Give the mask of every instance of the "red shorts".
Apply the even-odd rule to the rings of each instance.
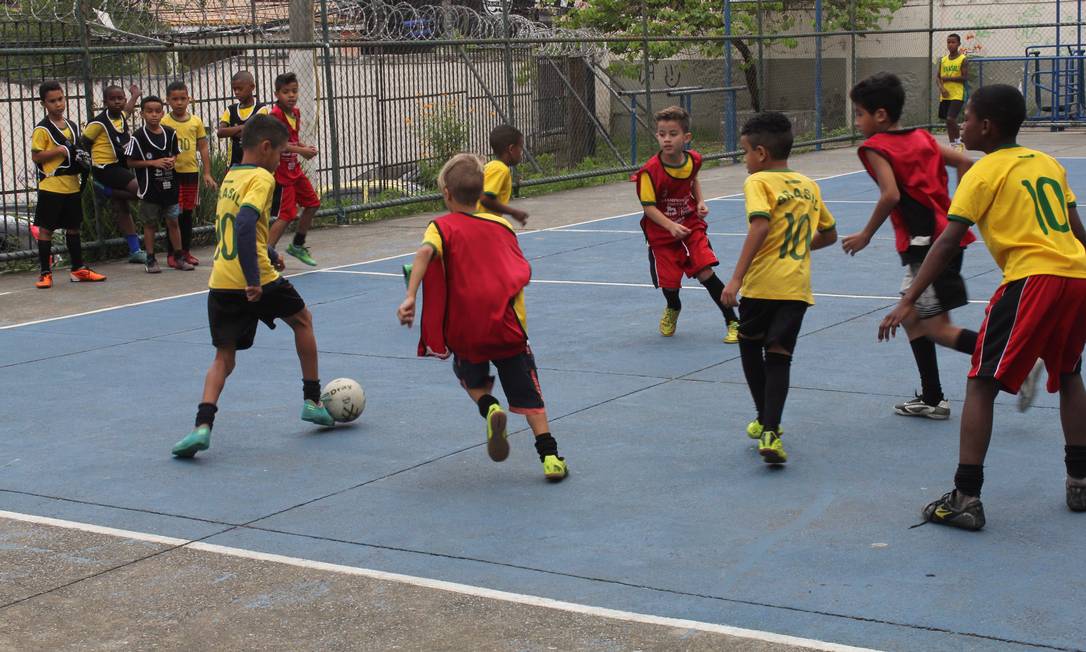
[[[320,200],[307,177],[303,175],[290,182],[283,184],[277,181],[271,209],[271,215],[276,218],[288,222],[295,220],[298,215],[297,208],[298,204],[305,208],[320,207]]]
[[[195,209],[198,205],[199,193],[199,179],[197,173],[177,173],[178,181],[179,197],[178,201],[179,207],[182,211]]]
[[[1049,275],[1036,275],[1010,282],[998,288],[989,303],[972,359],[970,378],[995,378],[1008,393],[1016,394],[1038,359],[1044,360],[1048,376],[1048,392],[1060,390],[1060,376],[1078,372],[1083,349],[1086,344],[1086,280]]]
[[[681,287],[683,275],[693,279],[696,274],[707,267],[712,267],[719,264],[705,231],[701,229],[693,230],[685,240],[662,244],[649,244],[649,253],[650,273],[655,287],[667,289],[677,289]]]

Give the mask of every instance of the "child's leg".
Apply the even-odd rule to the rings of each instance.
[[[295,182],[293,189],[293,201],[304,208],[299,220],[293,241],[294,247],[304,247],[307,234],[311,226],[320,205],[320,200],[307,177],[302,177]]]
[[[764,425],[765,421],[766,367],[763,342],[761,338],[749,338],[740,334],[739,345],[743,372],[757,412],[757,421]]]
[[[1077,373],[1061,375],[1060,398],[1060,416],[1065,438],[1065,443],[1068,449],[1077,448],[1082,452],[1078,461],[1086,466],[1086,392],[1081,375]],[[1080,468],[1083,472],[1079,475],[1072,475],[1078,478],[1086,477],[1086,468]]]
[[[682,304],[680,298],[680,291],[677,287],[673,289],[669,288],[661,288],[661,290],[665,299],[667,308],[679,312],[682,308]]]
[[[173,219],[167,218],[166,223],[168,238],[166,250],[176,257],[177,254],[184,249],[182,242],[184,237],[179,225],[179,219]]]
[[[217,347],[215,357],[206,374],[201,404],[216,405],[223,390],[227,378],[235,368],[236,349],[228,347]],[[195,425],[199,426],[203,425],[211,427],[213,422],[213,413],[212,420],[201,422],[199,416]]]
[[[711,267],[706,267],[697,273],[696,278],[706,289],[728,323],[737,322],[738,317],[732,308],[724,305],[721,301],[721,296],[724,289],[724,284],[720,280]]]
[[[956,143],[960,137],[960,129],[958,124],[956,115],[951,114],[947,116],[946,125],[948,137],[951,143]]]
[[[305,207],[302,212],[298,222],[293,242],[297,246],[303,246],[305,243],[306,235],[309,230],[319,207]]]
[[[276,219],[269,228],[268,243],[271,247],[275,248],[288,226],[288,221],[281,219]]]
[[[983,482],[983,463],[990,443],[993,418],[993,406],[1000,387],[999,382],[992,378],[975,377],[967,380],[966,393],[961,419],[959,465],[955,477],[955,488],[961,494],[971,497],[979,497]]]
[[[312,323],[312,316],[308,309],[303,310],[285,319],[286,323],[291,327],[294,333],[296,350],[301,366],[303,377],[303,382],[313,382],[318,385],[316,399],[307,394],[306,399],[319,401],[319,381],[317,345]]]
[[[144,240],[143,247],[149,258],[154,258],[156,230],[153,221],[149,219],[144,220],[143,230]]]
[[[789,389],[792,353],[779,343],[775,342],[766,348],[765,361],[765,394],[762,425],[766,431],[779,432],[783,412]]]
[[[81,243],[81,232],[80,228],[69,228],[65,230],[65,241],[68,251],[70,262],[70,269],[74,271],[85,267]]]
[[[550,431],[536,366],[531,349],[527,348],[524,352],[509,358],[494,361],[512,412],[524,415],[535,437],[534,445],[540,460],[544,466],[544,475],[548,480],[559,481],[567,476],[567,468],[563,458],[559,457],[557,443]]]
[[[975,350],[977,339],[977,332],[958,326],[951,322],[949,313],[944,313],[925,319],[920,319],[913,315],[902,324],[910,338],[925,336],[941,346],[971,355]]]
[[[51,257],[52,237],[53,233],[51,230],[39,227],[37,230],[37,240],[40,274],[47,274],[51,273]]]

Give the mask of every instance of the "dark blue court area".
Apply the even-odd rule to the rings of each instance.
[[[511,459],[496,465],[485,456],[485,426],[445,362],[415,357],[418,331],[398,327],[394,312],[403,295],[404,256],[296,276],[293,281],[314,312],[323,380],[352,376],[364,385],[369,407],[356,423],[321,431],[298,420],[302,384],[289,328],[260,329],[254,349],[243,353],[222,397],[211,449],[190,462],[171,459],[170,446],[190,430],[207,365],[212,358],[203,294],[0,330],[0,391],[6,397],[4,449],[0,461],[0,509],[451,581],[603,607],[718,623],[851,645],[898,650],[1086,649],[1083,547],[1086,515],[1070,513],[1064,503],[1063,441],[1055,398],[1045,394],[1034,409],[1021,415],[1008,395],[999,399],[984,495],[989,526],[978,534],[918,523],[920,508],[952,487],[968,357],[940,348],[938,361],[954,414],[946,423],[900,417],[891,408],[920,386],[907,340],[878,344],[875,327],[895,301],[902,275],[888,223],[868,249],[851,259],[836,246],[813,253],[815,304],[808,312],[795,357],[784,426],[789,463],[781,470],[764,465],[743,429],[754,413],[735,345],[723,344],[724,322],[704,290],[691,280],[675,338],[662,338],[656,328],[665,300],[651,287],[638,214],[521,235],[535,277],[527,292],[529,329],[555,437],[572,473],[563,484],[546,484],[523,419],[511,415]],[[873,207],[877,188],[864,173],[822,180],[823,194],[843,236],[861,228]],[[742,199],[733,197],[711,201],[710,236],[727,282],[746,232]],[[966,253],[964,271],[973,304],[952,314],[955,321],[975,329],[1001,276],[981,242]],[[1074,188],[1086,195],[1086,160],[1066,160]],[[632,207],[629,187],[600,189],[615,194],[615,213]]]

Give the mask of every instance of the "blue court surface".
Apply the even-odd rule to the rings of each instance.
[[[859,646],[910,650],[1075,649],[1086,647],[1082,554],[1086,517],[1064,506],[1063,445],[1055,397],[1044,395],[1032,411],[1020,415],[1007,395],[999,399],[984,496],[990,525],[980,534],[929,525],[914,529],[921,506],[951,488],[968,357],[941,348],[939,362],[954,414],[948,423],[894,416],[892,403],[911,396],[919,381],[906,339],[878,344],[875,326],[894,302],[902,276],[888,224],[866,252],[849,259],[837,245],[813,254],[815,300],[797,348],[784,424],[790,461],[782,470],[765,466],[743,430],[753,410],[735,345],[722,344],[723,319],[702,288],[691,281],[676,336],[667,340],[656,332],[664,298],[651,287],[638,216],[626,215],[521,235],[535,277],[527,293],[529,328],[555,436],[572,472],[566,483],[547,485],[522,418],[512,415],[512,456],[500,465],[487,460],[483,424],[445,362],[415,357],[418,331],[398,327],[393,313],[404,293],[399,270],[410,254],[294,277],[294,282],[314,312],[323,378],[357,377],[367,390],[368,409],[356,423],[321,431],[297,420],[302,388],[289,328],[260,329],[254,349],[243,353],[221,401],[212,448],[191,461],[172,460],[169,447],[190,429],[211,350],[202,293],[0,331],[0,389],[7,402],[3,456],[0,460],[0,509],[426,577],[610,608],[716,623]],[[861,228],[874,204],[875,184],[860,172],[820,182],[842,236]],[[965,269],[972,305],[953,314],[954,321],[976,329],[1001,276],[981,242],[966,253]],[[726,281],[745,235],[742,200],[732,197],[711,201],[710,235]],[[1067,160],[1074,186],[1086,189],[1086,160]],[[629,205],[626,187],[615,191],[618,211]]]

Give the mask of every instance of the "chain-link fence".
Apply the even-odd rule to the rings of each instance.
[[[906,125],[932,125],[938,98],[933,74],[949,33],[958,33],[970,58],[970,84],[1005,82],[1021,86],[1029,99],[1032,124],[1054,127],[1085,122],[1081,4],[998,0],[981,3],[904,0],[757,0],[673,3],[668,0],[559,0],[545,5],[521,0],[489,0],[431,5],[358,0],[6,0],[0,10],[0,264],[32,256],[30,228],[36,197],[36,170],[30,159],[29,136],[43,114],[36,88],[44,79],[60,80],[68,99],[68,117],[83,124],[102,109],[102,91],[109,83],[162,95],[170,80],[186,80],[194,101],[191,110],[209,126],[214,175],[225,171],[226,145],[213,133],[225,108],[234,101],[229,78],[240,69],[254,73],[260,101],[272,101],[274,76],[289,69],[299,75],[303,139],[321,150],[308,169],[323,199],[322,218],[342,223],[372,219],[381,209],[436,199],[435,172],[450,154],[463,150],[487,154],[489,130],[501,122],[513,124],[525,134],[527,154],[517,173],[521,189],[625,174],[655,151],[651,113],[674,103],[690,110],[696,147],[714,161],[734,158],[739,125],[754,111],[773,108],[791,116],[800,145],[815,146],[855,140],[847,89],[856,81],[881,69],[896,72],[908,87]],[[118,236],[107,204],[85,189],[86,239],[92,247],[109,244]],[[196,223],[210,225],[215,198],[206,191]]]

